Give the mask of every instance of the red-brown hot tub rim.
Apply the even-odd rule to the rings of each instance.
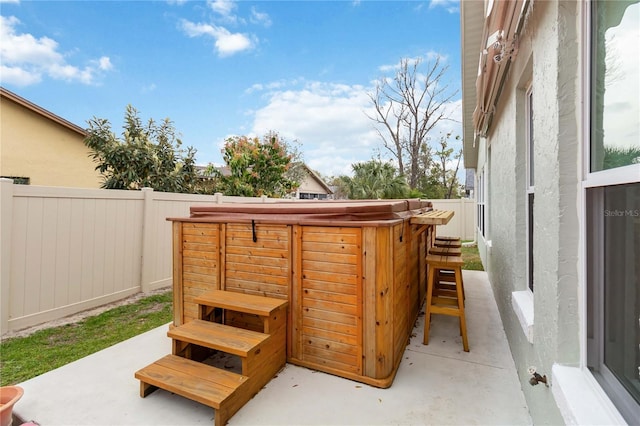
[[[190,217],[168,218],[169,221],[197,222],[224,222],[228,221],[236,223],[281,223],[314,225],[326,225],[331,224],[335,226],[366,224],[370,226],[385,225],[410,219],[414,215],[432,210],[432,202],[416,199],[394,199],[390,200],[354,200],[279,201],[268,203],[230,203],[217,205],[199,206],[190,207]]]

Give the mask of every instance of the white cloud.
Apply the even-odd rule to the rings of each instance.
[[[372,121],[367,116],[375,116],[368,95],[373,89],[363,86],[298,80],[286,83],[279,81],[274,84],[255,84],[250,91],[264,90],[267,104],[253,113],[252,135],[261,135],[270,130],[278,131],[287,141],[299,140],[305,161],[312,169],[320,171],[324,176],[352,174],[351,164],[368,160],[379,155],[388,159],[390,155],[385,149]],[[441,134],[452,132],[452,136],[461,135],[461,123],[447,120],[438,124],[431,135],[434,141],[438,140]],[[451,118],[459,121],[461,117],[460,100],[446,105],[446,111],[451,114]]]
[[[229,56],[241,51],[251,49],[253,46],[251,39],[246,35],[238,33],[231,33],[222,27],[216,37],[215,45],[219,52],[220,56]]]
[[[432,0],[428,8],[442,7],[446,9],[450,13],[459,13],[459,7],[460,1],[465,1],[465,0]],[[466,0],[467,1],[471,0]]]
[[[0,78],[2,82],[22,86],[34,84],[42,81],[43,74],[55,79],[80,82],[84,84],[94,84],[101,72],[111,70],[112,66],[109,58],[104,56],[97,60],[90,61],[88,65],[83,68],[67,63],[63,54],[59,52],[59,44],[54,40],[45,36],[37,38],[30,34],[17,32],[20,22],[17,18],[0,16],[0,58],[2,65]]]
[[[111,70],[113,67],[109,57],[102,56],[97,62],[98,62],[98,67],[102,70],[106,70],[104,71]]]
[[[259,12],[255,7],[251,7],[251,22],[256,24],[260,24],[267,28],[271,26],[272,22],[268,14],[267,13]]]
[[[30,72],[18,67],[9,67],[4,65],[0,65],[0,81],[4,83],[9,83],[14,84],[20,86],[26,86],[38,83],[42,80],[41,74],[36,72]]]
[[[208,5],[212,10],[222,16],[226,17],[230,16],[233,11],[237,6],[234,1],[230,0],[209,0]]]
[[[445,65],[448,60],[448,56],[435,51],[428,51],[422,56],[411,58],[407,58],[409,65],[413,65],[418,61],[426,62],[426,65],[433,64],[437,60],[439,60],[441,66]],[[382,65],[378,67],[379,71],[386,73],[392,72],[394,73],[400,69],[403,62],[399,61],[394,64],[390,64]]]
[[[252,49],[254,45],[253,40],[247,35],[240,33],[232,33],[225,28],[211,24],[194,23],[186,20],[182,20],[181,25],[182,30],[190,37],[208,36],[213,38],[216,49],[220,56],[229,56],[242,51]]]
[[[373,122],[366,117],[365,110],[370,109],[366,88],[359,86],[351,86],[333,83],[307,82],[302,87],[268,92],[268,104],[255,112],[252,133],[256,135],[261,135],[270,130],[276,130],[289,141],[297,140],[301,143],[305,161],[309,166],[325,175],[351,174],[351,164],[360,161],[366,161],[371,158],[380,141],[373,127]],[[275,86],[282,87],[282,81]]]

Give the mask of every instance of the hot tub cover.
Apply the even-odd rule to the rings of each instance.
[[[169,219],[171,220],[216,222],[225,221],[244,221],[251,220],[296,223],[323,220],[346,221],[350,222],[361,221],[380,221],[404,219],[431,209],[431,202],[418,199],[396,199],[392,200],[349,200],[281,201],[262,203],[232,203],[204,206],[194,206],[190,208],[190,217],[181,219]]]

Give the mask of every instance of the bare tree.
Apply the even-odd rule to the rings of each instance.
[[[382,78],[376,83],[375,92],[368,95],[375,109],[375,115],[368,117],[379,125],[376,129],[383,142],[386,149],[390,151],[398,165],[398,172],[407,178],[410,188],[414,189],[419,184],[420,176],[425,174],[423,155],[428,151],[424,147],[427,143],[429,134],[440,121],[450,119],[446,106],[457,94],[457,90],[450,90],[448,84],[444,84],[443,78],[449,66],[441,65],[440,57],[425,63],[427,70],[426,75],[420,72],[422,60],[403,58],[394,78]]]

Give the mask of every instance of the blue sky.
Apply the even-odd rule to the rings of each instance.
[[[261,135],[274,129],[289,141],[298,140],[306,164],[324,175],[350,174],[351,163],[368,160],[379,154],[388,158],[372,121],[365,116],[372,108],[368,96],[378,78],[389,76],[402,58],[422,58],[426,61],[438,54],[449,68],[443,82],[459,92],[449,107],[453,118],[460,120],[460,21],[458,0],[401,1],[124,1],[0,1],[0,82],[5,88],[84,128],[91,117],[107,118],[118,135],[121,131],[125,108],[129,103],[139,110],[142,120],[171,118],[185,145],[196,147],[198,164],[222,163],[220,151],[226,137],[233,135]],[[437,128],[437,133],[451,131],[461,136],[460,123],[448,122]]]

